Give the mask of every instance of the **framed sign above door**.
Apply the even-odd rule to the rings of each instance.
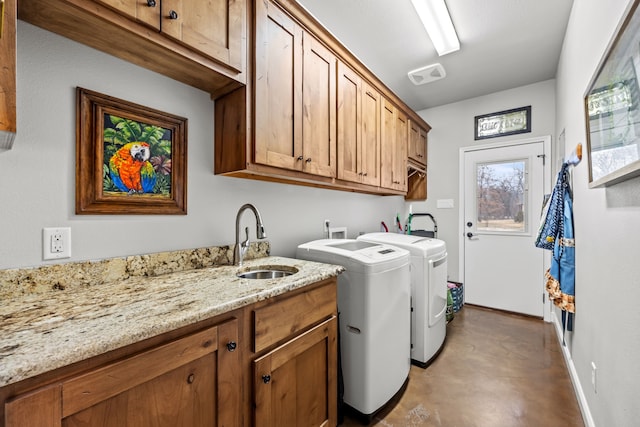
[[[487,114],[475,117],[474,139],[479,140],[516,134],[531,132],[531,106],[524,107]]]

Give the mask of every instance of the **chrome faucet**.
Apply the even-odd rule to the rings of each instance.
[[[249,236],[249,227],[245,227],[245,240],[240,243],[239,241],[240,225],[240,218],[242,213],[247,209],[252,210],[256,218],[256,237],[259,239],[263,239],[267,238],[261,216],[256,207],[251,204],[244,204],[239,210],[236,217],[235,236],[234,261],[234,265],[241,266],[243,261],[244,256],[250,245]]]

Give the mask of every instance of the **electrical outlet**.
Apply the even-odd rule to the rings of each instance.
[[[55,228],[43,228],[43,259],[45,260],[67,258],[71,258],[71,231],[69,227],[59,227]]]
[[[591,381],[594,393],[597,393],[597,386],[596,388],[597,380],[597,368],[595,364],[596,363],[592,361],[591,364],[592,371],[591,372]]]

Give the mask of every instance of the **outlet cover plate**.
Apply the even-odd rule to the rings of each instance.
[[[43,260],[71,258],[71,229],[68,227],[54,227],[52,228],[43,228],[43,240],[42,244],[43,252]]]

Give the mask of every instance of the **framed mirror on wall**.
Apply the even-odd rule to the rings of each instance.
[[[589,154],[589,187],[594,188],[612,185],[640,175],[640,90],[637,73],[640,68],[640,12],[638,8],[640,0],[635,0],[624,15],[585,93],[584,101],[586,121],[587,147]]]

